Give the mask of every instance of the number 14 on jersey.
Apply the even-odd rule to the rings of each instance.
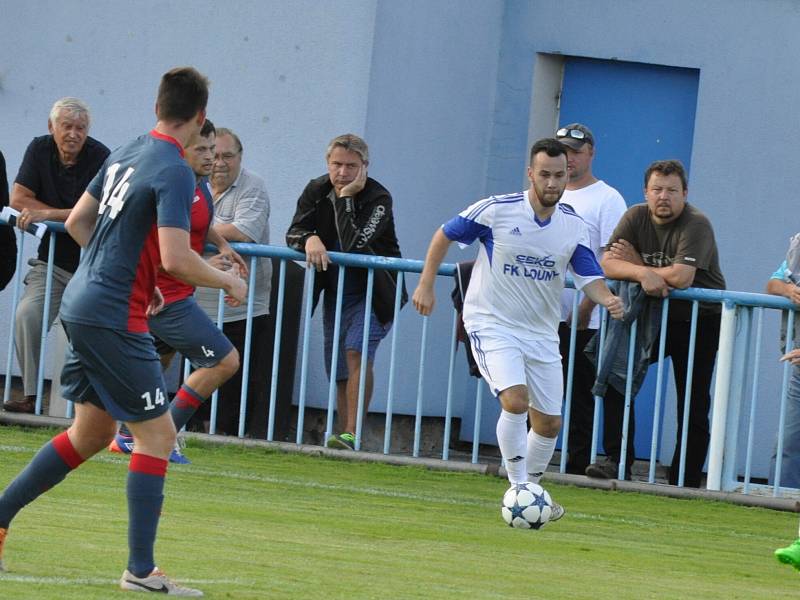
[[[114,219],[124,206],[125,196],[130,185],[129,180],[135,170],[133,167],[129,167],[118,181],[116,181],[116,175],[121,165],[117,162],[107,168],[105,181],[103,189],[103,196],[98,209],[98,214],[103,215],[107,207],[110,209],[109,218]]]

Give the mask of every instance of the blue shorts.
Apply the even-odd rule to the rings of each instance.
[[[89,402],[104,410],[117,420],[129,422],[143,421],[158,417],[168,410],[167,393],[159,358],[155,350],[152,336],[147,333],[134,333],[64,321],[62,321],[69,343],[61,378],[63,397],[77,403]]]
[[[156,350],[161,355],[170,354],[174,349],[182,354],[197,368],[212,368],[231,352],[234,346],[198,305],[194,297],[188,297],[165,306],[157,315],[149,318],[148,325],[152,334],[156,339]]]
[[[365,298],[362,294],[357,296],[343,296],[341,315],[336,376],[337,381],[347,380],[349,373],[345,356],[345,351],[350,350],[361,353],[363,340],[364,328]],[[326,295],[324,300],[323,325],[326,374],[330,377],[336,304],[334,295]],[[378,345],[391,329],[392,322],[382,325],[378,320],[373,309],[370,318],[370,327],[368,339],[368,361],[373,362]]]

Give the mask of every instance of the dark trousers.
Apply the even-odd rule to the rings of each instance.
[[[698,316],[690,402],[684,487],[700,487],[703,467],[706,458],[710,437],[709,412],[711,403],[710,386],[719,340],[720,314]],[[664,356],[671,356],[676,383],[677,399],[677,417],[678,423],[675,448],[669,472],[669,482],[675,486],[678,482],[689,349],[690,333],[690,321],[669,320]],[[624,409],[624,396],[609,386],[604,402],[605,417],[604,424],[604,444],[607,454],[614,460],[619,460]],[[631,400],[628,459],[630,465],[633,456],[632,449],[634,427],[634,404]],[[656,345],[652,359],[654,363],[658,358]]]
[[[268,409],[270,377],[271,345],[266,342],[268,315],[253,317],[253,324],[248,379],[247,414],[245,424],[245,432],[257,431],[264,428]],[[238,435],[241,393],[244,368],[244,350],[246,331],[246,319],[223,324],[223,331],[239,353],[242,365],[235,375],[225,382],[219,391],[216,427],[217,434]],[[210,398],[201,408],[193,420],[209,418],[211,402]],[[265,423],[256,423],[256,417],[264,417]]]
[[[595,378],[595,370],[593,365],[582,351],[596,332],[595,328],[576,331],[576,343],[570,416],[568,444],[568,459],[565,472],[583,475],[590,462],[594,411],[594,398],[591,391]],[[559,326],[559,348],[562,358],[564,386],[566,392],[569,360],[570,337],[571,329],[564,321]],[[617,434],[617,446],[619,442]]]
[[[616,390],[613,386],[609,386],[603,400],[604,412],[603,435],[603,446],[608,459],[618,464],[621,462],[621,443],[624,419],[625,396]],[[627,438],[627,449],[625,459],[626,479],[630,479],[631,466],[635,458],[634,438],[635,434],[635,421],[634,398],[631,398]]]
[[[700,487],[703,466],[705,462],[710,438],[709,410],[711,405],[710,386],[719,342],[720,322],[720,314],[698,317],[690,403],[684,486],[689,487]],[[687,375],[690,329],[690,322],[670,322],[666,343],[666,353],[672,358],[677,390],[677,414],[678,424],[675,448],[669,474],[669,482],[674,485],[678,482],[681,447],[682,428]]]
[[[577,330],[569,430],[568,449],[569,455],[565,472],[583,475],[591,460],[591,448],[594,413],[594,397],[591,391],[596,375],[594,366],[582,351],[597,331],[593,329]],[[620,462],[621,434],[623,420],[624,398],[610,386],[604,404],[605,417],[603,431],[603,446],[608,457],[615,462]],[[568,373],[569,348],[571,328],[562,321],[559,326],[560,349],[563,370],[565,391]],[[627,471],[630,475],[630,466],[634,458],[634,422],[632,405],[628,439],[628,452],[626,457]]]

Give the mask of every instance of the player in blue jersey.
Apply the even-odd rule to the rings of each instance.
[[[542,139],[531,148],[528,176],[532,186],[525,192],[490,198],[477,202],[443,225],[433,236],[413,302],[420,314],[430,315],[435,301],[433,287],[437,270],[453,240],[467,245],[478,239],[481,243],[464,302],[463,317],[481,373],[500,402],[502,409],[497,426],[498,443],[511,484],[532,481],[538,483],[552,457],[560,428],[563,385],[559,347],[560,298],[567,269],[571,271],[577,287],[595,302],[606,307],[613,318],[621,318],[623,311],[622,301],[610,292],[603,279],[603,274],[590,247],[587,226],[569,206],[558,204],[567,183],[567,149],[555,139]],[[560,505],[555,505],[551,520],[557,520],[565,513]],[[527,431],[527,419],[531,420],[531,430]]]
[[[162,77],[156,103],[157,124],[151,132],[113,151],[66,221],[67,231],[86,251],[63,296],[60,317],[70,343],[62,377],[63,396],[75,402],[75,420],[69,429],[46,444],[0,496],[0,551],[12,519],[27,504],[65,478],[68,473],[111,443],[119,419],[127,424],[136,440],[127,478],[129,559],[120,583],[121,589],[184,596],[202,596],[202,592],[174,584],[154,563],[153,550],[163,498],[167,461],[176,439],[175,425],[168,411],[161,368],[147,324],[147,309],[153,305],[156,275],[159,267],[190,284],[224,289],[235,303],[245,300],[246,285],[236,274],[212,268],[190,246],[190,214],[195,184],[194,174],[183,159],[183,147],[204,124],[208,90],[207,79],[190,66],[171,70]]]

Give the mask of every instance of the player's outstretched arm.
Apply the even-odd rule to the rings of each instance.
[[[621,299],[611,292],[603,279],[596,279],[585,285],[582,290],[588,297],[596,303],[605,306],[612,318],[617,319],[621,319],[624,314],[624,305]]]
[[[65,227],[70,236],[82,247],[86,247],[90,241],[97,219],[99,206],[99,202],[88,192],[85,191],[71,211],[65,223]]]
[[[247,285],[238,275],[238,269],[227,272],[216,269],[209,265],[195,252],[190,248],[190,235],[188,231],[179,228],[165,227],[159,227],[158,232],[161,260],[164,271],[191,285],[198,287],[207,287],[225,290],[227,294],[240,303],[246,302]]]
[[[431,314],[435,303],[435,296],[433,287],[438,269],[448,250],[451,241],[440,228],[435,233],[432,239],[427,252],[423,268],[418,285],[412,297],[412,301],[417,311],[424,316]]]

